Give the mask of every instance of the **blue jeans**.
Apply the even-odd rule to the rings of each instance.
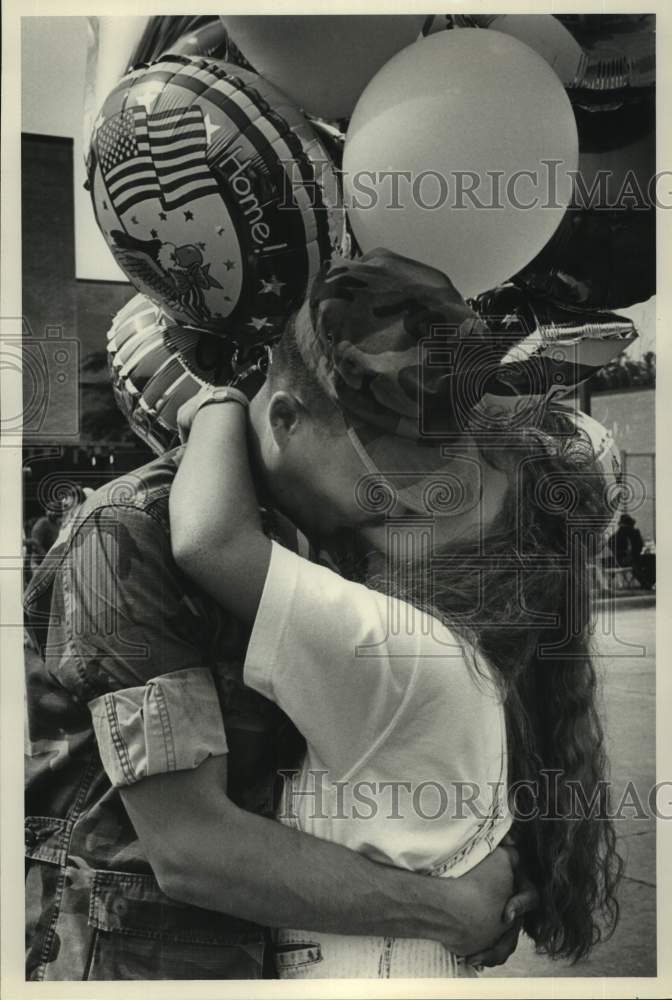
[[[404,938],[341,935],[297,930],[279,929],[274,934],[276,971],[280,979],[367,978],[442,978],[477,977],[477,971],[462,958],[451,952],[435,941]]]

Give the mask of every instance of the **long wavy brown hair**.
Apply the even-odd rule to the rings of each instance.
[[[549,405],[516,419],[494,443],[480,448],[484,460],[509,472],[509,486],[503,506],[482,539],[452,544],[433,568],[433,594],[427,607],[427,582],[406,565],[384,579],[361,572],[367,561],[362,551],[344,557],[344,573],[365,579],[368,585],[402,597],[440,618],[486,660],[501,684],[507,724],[509,797],[514,817],[514,834],[527,872],[540,893],[540,907],[525,918],[524,928],[540,950],[556,958],[580,959],[615,929],[619,913],[616,891],[623,870],[609,808],[607,759],[599,710],[598,679],[592,652],[592,569],[603,535],[614,514],[607,483],[594,458],[592,446],[564,409]],[[287,339],[272,367],[302,391],[304,403],[328,424],[330,404]]]
[[[525,929],[540,950],[556,958],[581,959],[616,927],[619,911],[616,891],[623,869],[609,812],[608,764],[599,709],[599,684],[592,651],[594,561],[613,513],[608,482],[595,462],[590,441],[576,428],[567,411],[550,407],[517,429],[508,429],[502,441],[481,450],[486,461],[507,469],[511,481],[502,508],[482,539],[454,544],[438,553],[429,610],[469,642],[497,674],[503,692],[508,739],[509,800],[514,816],[514,835],[527,871],[540,893],[540,907],[526,918]],[[399,589],[388,576],[387,589],[428,610],[427,601],[416,600],[416,594],[427,594],[427,581],[414,580],[412,567],[403,567]]]
[[[541,907],[527,918],[525,928],[540,949],[553,956],[579,960],[615,928],[619,912],[616,890],[623,869],[609,807],[607,760],[598,703],[598,680],[592,653],[593,567],[602,538],[612,516],[608,484],[594,460],[592,449],[565,412],[548,408],[539,422],[511,433],[507,461],[514,454],[512,481],[503,507],[484,541],[484,568],[466,551],[448,553],[435,596],[436,611],[468,632],[474,645],[496,671],[504,689],[509,749],[509,778],[512,808],[517,819],[514,832],[528,870],[541,895]],[[500,461],[501,449],[483,455],[494,465]],[[478,625],[470,626],[469,619],[478,607]]]

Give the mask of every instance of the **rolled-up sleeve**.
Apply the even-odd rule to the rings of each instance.
[[[228,749],[221,711],[213,676],[207,668],[193,668],[173,672],[151,679],[145,685],[109,692],[89,702],[96,737],[103,766],[113,786],[128,786],[152,775],[195,768],[209,757],[226,754]]]
[[[86,703],[108,692],[146,684],[150,679],[176,671],[210,666],[205,623],[186,590],[185,581],[173,561],[169,534],[156,518],[143,509],[111,505],[96,509],[79,525],[73,536],[69,551],[57,571],[55,586],[63,596],[63,626],[47,644],[45,655],[48,671],[79,700]]]

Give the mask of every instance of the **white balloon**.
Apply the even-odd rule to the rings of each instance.
[[[489,25],[490,29],[499,31],[516,38],[529,46],[545,59],[565,85],[577,79],[584,55],[582,47],[574,37],[557,18],[549,14],[540,15],[506,15],[496,16]]]
[[[364,252],[380,245],[443,270],[465,296],[473,296],[511,277],[533,259],[554,233],[571,198],[572,177],[578,162],[578,136],[572,107],[557,76],[537,53],[516,39],[492,30],[441,31],[397,53],[370,82],[357,104],[348,129],[343,162],[346,205],[357,241]]]

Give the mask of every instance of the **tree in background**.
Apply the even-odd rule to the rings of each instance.
[[[603,368],[598,371],[591,381],[592,392],[609,391],[617,389],[638,387],[645,388],[655,388],[656,380],[656,356],[655,352],[650,351],[645,353],[641,359],[633,360],[624,353],[619,356]]]

